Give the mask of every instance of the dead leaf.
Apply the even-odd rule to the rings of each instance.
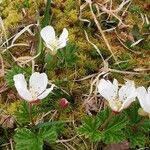
[[[110,144],[105,147],[104,146],[104,150],[129,150],[130,146],[129,148],[129,142],[128,141],[124,141],[116,144]]]

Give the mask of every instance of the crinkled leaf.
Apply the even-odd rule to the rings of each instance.
[[[150,119],[145,120],[144,122],[140,127],[146,132],[150,132]]]
[[[139,103],[134,103],[134,104],[124,111],[127,116],[129,120],[129,123],[134,125],[135,124],[136,124],[141,121],[142,117],[138,114],[138,110],[140,107]]]
[[[66,47],[62,50],[63,49],[58,50],[58,56],[59,60],[58,65],[60,67],[71,67],[76,64],[77,58],[76,51],[77,53],[78,48],[75,44],[71,43],[68,43]]]
[[[43,140],[35,134],[30,131],[30,130],[26,128],[21,128],[23,129],[18,129],[14,137],[14,140],[16,144],[15,146],[16,150],[42,150],[43,144]]]
[[[101,124],[105,122],[105,121],[108,117],[111,112],[111,110],[107,107],[106,109],[98,113],[96,117],[99,122],[99,124]]]
[[[98,126],[99,128],[100,124],[99,120],[94,117],[88,117],[84,119],[82,127],[80,127],[79,131],[80,133],[85,135],[86,138],[88,138],[93,141],[100,141],[102,137],[102,133],[101,135],[100,131],[98,131]]]
[[[119,115],[121,114],[117,115],[113,116],[113,117],[110,121],[106,127],[103,132],[104,132],[104,136],[103,141],[108,144],[115,143],[119,142],[125,139],[125,135],[123,131],[124,128],[126,128],[126,124],[128,123],[127,120],[124,115]]]
[[[57,134],[55,128],[53,127],[54,128],[44,127],[42,128],[40,128],[38,134],[39,138],[40,136],[42,140],[43,138],[44,141],[51,142],[55,142],[57,138]]]
[[[127,130],[126,131],[126,136],[129,140],[131,149],[132,148],[136,148],[136,146],[140,147],[144,147],[145,146],[146,138],[144,134],[142,132],[136,131],[129,129]]]
[[[20,123],[18,124],[29,124],[30,122],[29,111],[29,107],[27,102],[23,101],[21,105],[19,107],[15,114],[18,122]],[[37,110],[37,107],[33,105],[32,108],[32,117],[36,116],[37,112],[36,114]]]
[[[8,71],[5,76],[5,79],[7,83],[10,87],[13,87],[14,85],[13,76],[17,74],[22,73],[28,77],[31,73],[32,71],[30,67],[24,68],[22,68],[18,66],[15,66],[11,68],[12,69]]]

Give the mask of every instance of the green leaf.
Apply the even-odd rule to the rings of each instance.
[[[88,117],[84,119],[83,124],[79,129],[79,131],[82,135],[83,133],[87,139],[88,138],[92,141],[100,141],[102,139],[102,135],[98,130],[98,129],[100,125],[100,124],[99,120],[95,117]]]
[[[31,132],[30,130],[26,128],[18,129],[14,137],[14,140],[16,144],[15,147],[16,145],[16,150],[42,150],[42,149],[44,142],[53,143],[56,141],[57,137],[57,130],[55,126],[51,127],[44,127],[39,129],[39,131],[36,130],[35,133]]]
[[[127,121],[127,120],[124,115],[119,115],[121,114],[117,115],[113,116],[113,117],[110,121],[106,127],[103,131],[104,132],[104,136],[103,141],[108,144],[115,143],[119,142],[125,139],[125,135],[123,131],[124,127],[125,129],[128,122]]]
[[[134,125],[140,122],[142,118],[138,113],[138,110],[140,107],[139,103],[134,103],[134,104],[124,111],[127,116],[129,120],[129,123],[133,125]]]
[[[70,122],[72,121],[52,121],[50,122],[40,123],[35,126],[34,129],[45,127],[54,126],[58,126],[56,125],[60,126],[65,123]]]
[[[106,109],[98,113],[96,117],[100,124],[104,123],[105,121],[108,117],[111,112],[111,110],[107,107]]]
[[[23,101],[22,103],[17,110],[15,114],[16,117],[19,124],[29,124],[30,122],[29,111],[29,107],[27,102]],[[37,114],[37,107],[33,105],[32,108],[32,117],[35,117]]]
[[[41,37],[39,33],[38,35],[38,43],[37,50],[37,54],[40,54],[38,58],[38,62],[43,65],[44,65],[43,62],[44,62],[45,52],[43,49],[44,45]],[[50,12],[51,4],[51,0],[47,0],[45,11],[44,13],[44,17],[41,23],[41,28],[43,28],[48,25],[49,25],[50,17]],[[38,2],[37,0],[36,2]]]
[[[22,68],[18,66],[13,66],[15,67],[11,67],[13,68],[7,72],[5,76],[5,79],[7,83],[10,87],[13,87],[14,85],[13,76],[17,74],[21,73],[27,76],[28,77],[31,73],[32,71],[30,67],[26,68]]]
[[[15,146],[16,150],[42,150],[43,144],[43,140],[35,134],[30,131],[30,130],[26,128],[21,128],[23,129],[18,129],[14,137],[14,140],[16,144]]]
[[[135,39],[135,40],[139,40],[139,39],[143,38],[143,37],[137,24],[135,24],[132,29],[132,34]]]
[[[57,64],[56,60],[57,62],[56,56],[52,56],[52,55],[48,53],[45,57],[45,60],[44,60],[46,64],[46,68],[49,70],[53,70],[56,66],[56,62]]]
[[[45,141],[50,142],[51,142],[51,143],[56,141],[57,137],[57,135],[56,131],[54,127],[52,128],[46,127],[42,127],[44,128],[40,128],[38,135],[39,136]]]
[[[68,67],[66,68],[71,67],[75,65],[77,60],[77,56],[76,54],[78,50],[78,47],[73,43],[68,43],[66,47],[63,49],[58,50],[58,57],[59,59],[58,66],[63,68],[64,67]]]
[[[50,15],[51,1],[52,0],[47,0],[46,6],[44,14],[44,17],[42,21],[42,28],[48,25],[49,23]]]
[[[133,13],[139,14],[142,13],[142,8],[140,6],[133,4],[135,5],[131,5],[129,8],[129,10],[132,14]]]
[[[146,132],[150,132],[150,119],[145,120],[144,122],[140,127]]]
[[[126,136],[129,140],[131,147],[132,148],[136,148],[136,146],[140,147],[144,147],[146,142],[146,138],[144,134],[141,132],[134,130],[136,131],[129,129],[127,130],[126,131]]]

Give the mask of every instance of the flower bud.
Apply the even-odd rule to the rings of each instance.
[[[69,103],[66,98],[62,98],[61,100],[60,98],[59,104],[60,108],[64,109],[65,108],[67,107]]]

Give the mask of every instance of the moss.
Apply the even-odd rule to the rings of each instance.
[[[57,85],[61,87],[65,90],[70,92],[75,100],[75,105],[72,112],[61,112],[60,119],[65,119],[75,120],[75,123],[79,121],[86,115],[84,111],[83,104],[84,99],[83,94],[88,94],[89,92],[91,80],[75,81],[76,80],[83,78],[94,73],[98,73],[101,67],[102,61],[99,55],[92,45],[88,43],[88,42],[85,36],[84,30],[86,30],[88,34],[90,41],[96,45],[100,50],[105,60],[112,55],[111,54],[106,45],[94,22],[88,7],[83,10],[83,14],[82,18],[88,19],[91,23],[90,28],[87,23],[79,20],[79,7],[76,0],[55,0],[52,4],[52,20],[51,24],[55,29],[59,36],[65,26],[69,31],[69,41],[75,43],[79,47],[79,51],[77,53],[78,59],[76,63],[76,67],[69,68],[67,74],[64,68],[52,70],[48,70],[46,69],[49,79],[53,81]],[[108,60],[110,69],[112,68],[124,71],[126,70],[130,71],[134,71],[134,68],[150,68],[150,58],[148,57],[150,54],[149,50],[145,51],[143,47],[140,47],[136,50],[142,54],[136,54],[131,52],[123,47],[118,40],[114,32],[105,32],[105,35],[111,47],[114,54],[118,60],[120,66],[116,65],[114,60],[112,57]],[[9,37],[11,34],[10,29],[13,31],[23,25],[23,26],[27,25],[36,21],[35,6],[34,0],[28,0],[29,3],[25,3],[24,4],[25,0],[5,0],[3,4],[0,7],[0,12],[4,22],[5,27]],[[122,31],[128,34],[130,33],[134,24],[138,24],[140,29],[143,33],[147,33],[149,31],[147,29],[143,29],[141,17],[139,15],[139,10],[134,12],[127,11],[124,21],[129,26],[125,29],[121,29],[115,28],[120,37]],[[137,85],[144,85],[148,86],[149,76],[144,71],[142,76],[142,74],[135,76],[131,74],[110,73],[109,76],[110,79],[116,78],[122,83],[124,83],[124,79],[129,79],[135,81]],[[30,55],[30,48],[15,47],[10,51],[16,56],[23,56]],[[16,101],[8,105],[6,111],[13,115],[21,101]],[[74,134],[73,126],[69,126],[65,131],[66,140]],[[43,0],[39,0],[40,17],[42,20],[45,7],[44,8],[45,4]],[[137,1],[133,1],[132,8],[135,4],[137,7],[141,7],[142,11],[148,15],[150,13],[144,11],[142,6],[143,6],[144,1],[138,0]],[[31,37],[27,34],[20,37],[19,41],[29,43]],[[36,39],[31,40],[31,41],[35,50],[35,45]],[[122,2],[121,0],[113,1],[117,5]],[[22,13],[22,9],[24,8],[26,12],[26,17]],[[81,146],[81,140],[76,142]],[[147,42],[149,42],[150,38],[147,38]],[[105,15],[100,21],[106,17]],[[6,69],[10,68],[6,65]]]
[[[14,114],[21,103],[20,101],[15,101],[15,102],[8,104],[8,105],[6,109],[7,113],[11,115],[15,115]]]

